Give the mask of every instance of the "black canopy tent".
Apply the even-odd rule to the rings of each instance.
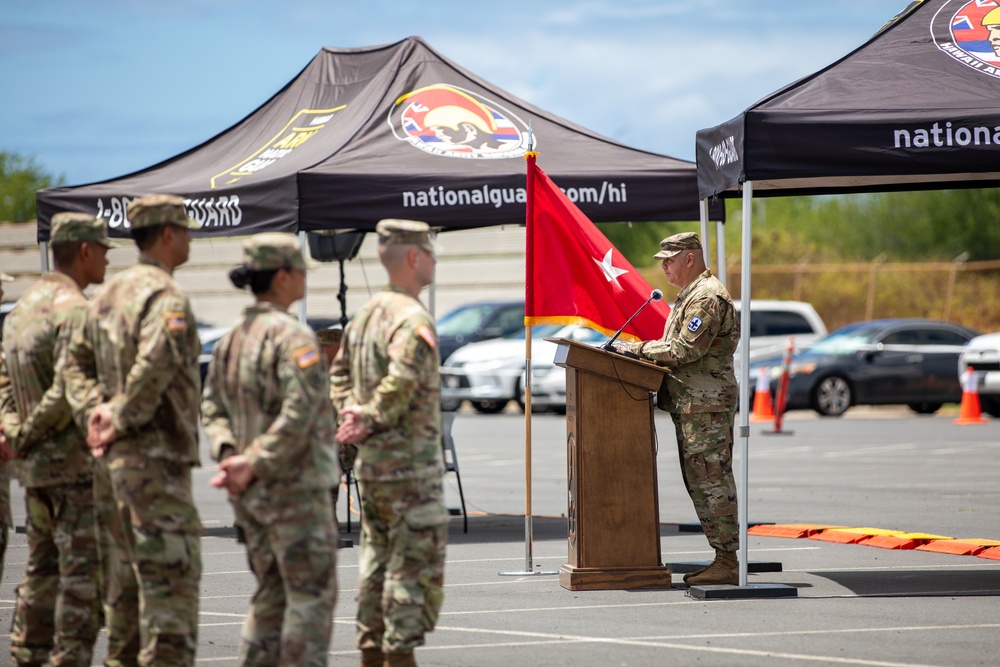
[[[239,123],[191,150],[131,175],[90,185],[42,190],[38,194],[38,240],[48,240],[51,216],[62,209],[89,212],[108,219],[113,235],[126,234],[125,208],[131,198],[151,192],[173,192],[186,198],[190,215],[205,223],[200,235],[244,235],[261,231],[372,230],[379,219],[389,217],[422,219],[444,230],[524,223],[525,151],[538,149],[540,164],[593,221],[694,220],[700,218],[694,163],[627,147],[569,122],[510,95],[436,53],[417,36],[390,45],[351,49],[324,48],[287,86]],[[724,208],[716,204],[711,219],[722,221]]]
[[[893,17],[865,44],[833,64],[762,99],[730,121],[696,133],[696,156],[701,199],[742,196],[742,300],[751,299],[750,263],[753,195],[768,196],[994,186],[1000,183],[1000,4],[991,0],[917,0]],[[740,585],[746,587],[746,567],[748,411],[743,409],[738,428],[741,461],[740,494],[741,558]],[[749,405],[749,361],[746,354],[741,360],[740,407]],[[742,309],[742,349],[747,349],[751,309]]]
[[[1000,54],[993,51],[983,19],[996,22],[1000,41],[1000,12],[994,0],[928,0],[913,3],[890,21],[865,44],[833,64],[760,100],[729,122],[697,132],[696,145],[700,197],[736,196],[740,184],[751,181],[758,196],[925,189],[944,187],[978,187],[1000,183]]]

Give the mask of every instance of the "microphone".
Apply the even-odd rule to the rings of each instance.
[[[619,336],[632,320],[652,301],[658,301],[662,299],[663,295],[661,290],[657,289],[653,289],[649,297],[613,336],[608,342],[601,346],[601,349],[608,351],[617,352],[613,346],[613,345]]]

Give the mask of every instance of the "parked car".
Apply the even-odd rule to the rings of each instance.
[[[549,410],[558,414],[566,414],[566,368],[553,364],[558,345],[543,341],[542,345],[535,346],[533,342],[532,365],[532,385],[531,400],[533,409]],[[567,327],[551,335],[563,337],[596,346],[600,346],[610,339],[599,331],[583,327]],[[524,407],[523,397],[525,382],[525,375],[522,371],[519,381],[517,399],[522,408]]]
[[[199,370],[202,384],[204,385],[212,355],[214,348],[221,338],[228,332],[231,327],[221,327],[203,326],[199,324],[198,329],[199,337],[202,349],[199,358]]]
[[[456,349],[468,344],[515,334],[524,330],[524,300],[515,301],[486,301],[470,303],[457,307],[438,319],[436,325],[441,362],[446,361]]]
[[[798,301],[752,300],[752,310],[750,339],[751,359],[768,358],[784,353],[789,337],[794,337],[796,350],[803,350],[827,334],[826,325],[811,304]],[[565,413],[566,380],[564,368],[553,365],[550,359],[533,358],[532,407],[549,409],[561,413]],[[591,339],[582,342],[601,344],[606,339],[597,332],[588,329],[593,335]],[[522,374],[520,386],[523,393],[524,379]],[[739,312],[740,305],[738,301],[733,303]],[[739,349],[734,361],[738,362]]]
[[[5,321],[6,316],[13,308],[16,302],[13,301],[9,302],[3,302],[0,306],[0,331],[2,331],[3,322]]]
[[[523,376],[525,361],[525,330],[505,337],[467,345],[454,352],[441,367],[443,404],[454,404],[467,399],[477,411],[487,414],[501,412],[510,400],[516,400],[523,409]],[[588,328],[575,325],[551,325],[532,327],[532,365],[539,373],[547,366],[551,367],[558,346],[543,339],[553,336],[569,338],[583,342],[599,344],[607,340],[606,336]],[[556,366],[558,373],[563,376],[562,405],[565,410],[565,370]]]
[[[203,385],[206,377],[214,348],[221,338],[231,327],[218,327],[198,321],[198,332],[202,348],[199,358],[199,371]],[[310,317],[305,321],[315,332],[341,323],[340,318]]]
[[[786,409],[812,409],[824,416],[840,416],[852,405],[906,405],[919,414],[933,414],[945,403],[960,402],[962,390],[954,371],[964,347],[978,332],[955,323],[920,319],[884,319],[856,323],[840,328],[814,344],[808,349],[792,356]],[[760,367],[767,369],[772,392],[775,396],[782,371],[780,356],[751,363],[751,377],[756,378]]]
[[[970,366],[977,376],[979,397],[982,410],[994,417],[1000,417],[1000,333],[990,333],[973,338],[959,356],[958,365],[959,380]]]
[[[329,328],[333,326],[337,326],[341,325],[341,318],[321,317],[308,317],[306,321],[309,326],[315,331]]]
[[[781,300],[751,300],[750,361],[783,355],[790,337],[794,339],[795,351],[802,351],[821,338],[827,335],[828,331],[824,321],[811,304],[799,301]],[[741,310],[741,301],[733,301],[738,314]],[[738,347],[736,361],[738,362],[741,351]]]

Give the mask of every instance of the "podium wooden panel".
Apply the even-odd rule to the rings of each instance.
[[[672,574],[661,562],[654,422],[651,392],[658,390],[664,371],[659,367],[567,339],[546,338],[558,345],[554,363],[567,369],[567,396],[568,562],[560,568],[560,585],[571,590],[670,588]]]

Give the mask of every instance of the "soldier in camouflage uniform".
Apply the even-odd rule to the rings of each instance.
[[[354,468],[364,501],[359,560],[359,584],[356,639],[364,667],[414,665],[413,650],[436,625],[443,598],[443,577],[448,517],[443,501],[443,471],[437,338],[433,317],[418,299],[420,290],[432,281],[436,252],[426,223],[401,220],[382,220],[377,226],[380,260],[387,270],[390,284],[360,309],[345,329],[344,342],[334,363],[332,397],[339,417],[338,442],[359,446]]]
[[[189,258],[191,230],[199,225],[187,217],[182,198],[171,195],[150,195],[134,199],[126,209],[131,232],[140,252],[139,263],[113,277],[92,297],[84,326],[72,342],[66,370],[67,393],[78,425],[87,429],[87,444],[110,479],[113,497],[124,523],[111,530],[116,552],[126,554],[129,567],[111,568],[116,579],[107,582],[109,649],[109,665],[136,665],[136,656],[129,652],[138,622],[139,642],[138,665],[193,665],[196,650],[201,566],[200,537],[202,529],[192,495],[191,468],[198,465],[199,337],[190,304],[171,274]],[[138,584],[138,612],[124,613],[131,606],[129,572],[133,572]]]
[[[98,551],[94,512],[92,463],[83,432],[74,424],[61,377],[70,340],[81,327],[87,310],[83,288],[104,282],[107,249],[111,247],[105,222],[83,213],[57,213],[53,218],[51,240],[55,270],[45,275],[23,294],[4,322],[4,351],[12,401],[0,401],[10,410],[3,411],[3,430],[19,462],[18,475],[25,490],[26,528],[29,551],[24,577],[18,589],[11,638],[11,655],[18,665],[42,665],[51,658],[51,665],[89,667],[99,626]]]
[[[733,429],[738,393],[733,366],[733,357],[739,338],[739,324],[732,301],[726,289],[706,267],[699,238],[696,233],[682,233],[664,239],[657,254],[668,283],[680,289],[661,339],[624,345],[628,350],[669,369],[657,396],[657,406],[671,413],[675,426],[683,477],[709,543],[717,551],[713,563],[699,571],[685,575],[684,581],[690,585],[738,584],[737,552],[739,544],[736,491],[732,468]]]
[[[0,579],[2,579],[3,565],[7,544],[9,531],[13,524],[11,509],[9,473],[10,466],[8,462],[12,459],[13,453],[7,440],[2,430],[2,423],[0,423]],[[6,372],[2,351],[0,349],[0,413],[8,409],[4,401],[12,401],[12,396],[9,390],[9,378]],[[4,292],[2,285],[5,282],[11,282],[15,279],[6,273],[0,272],[0,302],[3,298]],[[0,332],[0,342],[2,342],[2,332]]]
[[[256,300],[215,347],[204,390],[202,421],[221,472],[211,480],[213,486],[226,489],[246,542],[250,566],[259,584],[243,627],[239,664],[250,667],[285,665],[325,667],[332,630],[332,615],[336,597],[336,565],[337,531],[330,491],[340,479],[334,444],[335,419],[329,396],[329,375],[313,330],[286,312],[290,305],[304,296],[306,263],[297,240],[289,234],[266,233],[253,236],[244,243],[244,263],[229,274],[237,288],[250,287]]]

